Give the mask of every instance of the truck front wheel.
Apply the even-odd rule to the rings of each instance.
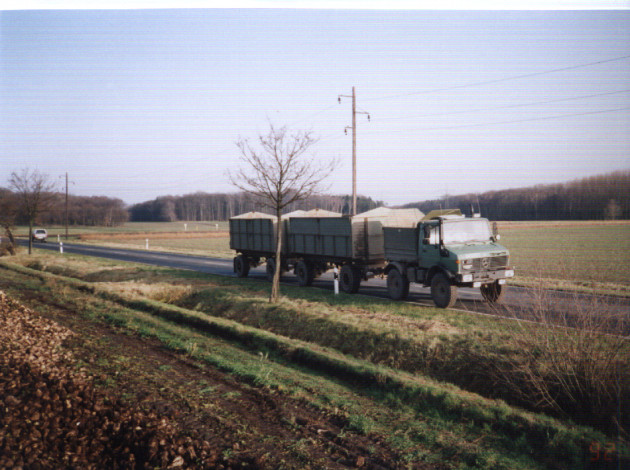
[[[389,271],[387,278],[387,285],[389,296],[394,300],[401,300],[406,299],[409,293],[409,287],[410,283],[406,275],[401,274],[399,270],[394,268]]]
[[[486,301],[492,303],[498,303],[502,301],[505,295],[506,290],[506,286],[498,283],[498,281],[489,284],[485,284],[480,287],[481,294]]]
[[[457,287],[451,284],[448,278],[442,273],[436,273],[432,279],[431,284],[431,296],[436,306],[440,308],[450,308],[455,304],[457,297]]]

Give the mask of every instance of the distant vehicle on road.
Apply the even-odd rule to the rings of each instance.
[[[33,231],[32,238],[33,242],[45,242],[47,241],[47,237],[48,235],[46,230],[44,229],[36,229]]]

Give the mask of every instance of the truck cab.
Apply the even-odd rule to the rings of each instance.
[[[457,287],[471,287],[480,288],[483,298],[490,302],[499,302],[504,295],[506,279],[513,277],[514,271],[509,265],[509,251],[497,242],[499,238],[493,231],[487,218],[471,217],[467,218],[462,215],[440,215],[433,218],[419,222],[415,229],[385,229],[385,254],[389,263],[385,270],[388,278],[388,292],[393,299],[401,299],[407,296],[410,282],[416,282],[431,287],[431,295],[436,306],[444,308],[453,306],[457,298]]]

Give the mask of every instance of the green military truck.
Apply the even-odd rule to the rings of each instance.
[[[451,307],[457,299],[457,287],[479,287],[484,298],[492,303],[500,301],[505,292],[505,280],[515,273],[510,267],[508,250],[497,243],[498,236],[492,234],[488,220],[477,217],[464,218],[459,210],[433,211],[426,216],[416,209],[398,209],[378,208],[353,217],[317,210],[307,212],[299,211],[284,215],[282,219],[283,229],[281,272],[293,270],[300,286],[308,286],[321,274],[334,267],[339,267],[339,286],[346,294],[359,291],[361,281],[377,275],[387,275],[388,294],[394,299],[404,299],[408,296],[410,281],[431,287],[432,298],[438,307]],[[267,214],[250,213],[230,218],[230,247],[238,253],[234,260],[234,270],[238,277],[247,277],[250,268],[266,263],[267,279],[272,280],[275,269],[275,241],[277,226],[275,218]]]
[[[509,251],[498,243],[499,236],[491,228],[487,219],[479,217],[464,217],[459,211],[441,212],[429,215],[414,228],[400,228],[384,227],[384,252],[388,263],[385,269],[388,292],[392,299],[403,299],[408,296],[410,282],[418,283],[431,288],[431,296],[436,306],[443,308],[452,307],[456,300],[458,287],[479,287],[484,299],[490,302],[499,302],[505,294],[505,280],[514,276],[514,271],[509,265]]]

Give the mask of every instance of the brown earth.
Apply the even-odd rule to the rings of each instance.
[[[160,468],[277,469],[364,468],[375,469],[402,468],[396,453],[380,437],[360,435],[349,431],[344,418],[318,409],[306,402],[242,382],[233,376],[164,348],[160,341],[140,337],[113,326],[89,319],[63,305],[56,305],[40,291],[21,291],[19,297],[33,309],[24,307],[0,292],[0,468]]]

